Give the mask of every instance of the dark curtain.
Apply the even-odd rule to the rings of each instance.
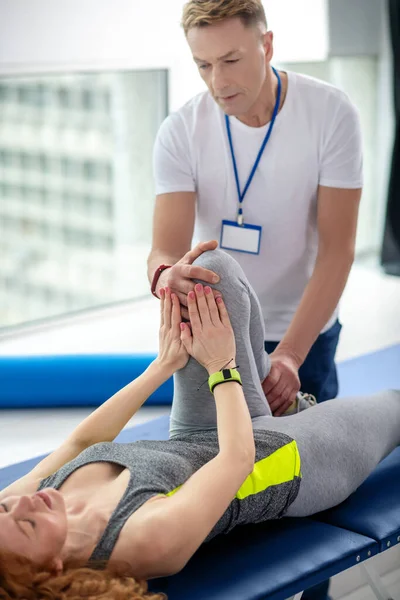
[[[393,75],[395,126],[395,137],[392,157],[391,170],[388,189],[387,207],[385,227],[381,256],[381,262],[383,267],[386,272],[394,275],[400,276],[400,4],[399,0],[388,0],[388,7],[390,26],[391,42],[393,57]]]

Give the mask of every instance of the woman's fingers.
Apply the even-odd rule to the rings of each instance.
[[[171,326],[171,310],[172,308],[171,293],[170,289],[167,287],[165,289],[164,310],[164,325],[169,329]]]
[[[179,325],[181,321],[181,313],[179,300],[176,294],[172,292],[171,297],[172,306],[171,317],[171,326],[173,331],[179,335]]]
[[[163,326],[164,324],[164,312],[165,296],[165,292],[164,288],[160,288],[159,292],[160,296],[160,326]]]
[[[183,344],[186,350],[189,354],[191,354],[193,341],[192,334],[191,330],[187,323],[180,322],[180,337]]]
[[[189,317],[192,329],[191,331],[195,333],[201,329],[201,322],[198,309],[195,292],[191,291],[188,295],[188,307]]]
[[[229,316],[221,296],[215,297],[212,289],[207,285],[205,289],[201,284],[195,284],[195,290],[188,293],[188,307],[189,317],[192,328],[195,332],[203,325],[212,325],[217,326],[221,323],[226,327],[231,327]]]
[[[220,319],[221,321],[225,327],[231,327],[231,323],[229,317],[225,304],[222,297],[221,296],[216,298],[216,301],[218,308]]]
[[[195,286],[195,290],[196,294],[198,310],[200,317],[201,323],[204,325],[209,325],[211,322],[209,307],[205,297],[203,285],[198,283]]]
[[[214,326],[217,326],[220,322],[219,312],[216,301],[215,296],[212,289],[207,285],[204,289],[206,299],[209,311],[211,321]]]

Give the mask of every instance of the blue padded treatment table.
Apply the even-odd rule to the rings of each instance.
[[[78,355],[35,356],[0,356],[0,408],[40,408],[58,406],[98,406],[119,389],[143,372],[156,355],[150,354],[84,354]],[[339,365],[340,396],[375,392],[387,388],[399,387],[398,374],[400,367],[400,344],[341,363]],[[171,405],[173,389],[172,379],[170,379],[148,399],[147,404]]]
[[[384,550],[400,541],[400,447],[386,458],[352,496],[338,507],[307,519],[284,519],[259,525],[242,527],[203,546],[179,574],[152,582],[152,589],[166,592],[171,600],[184,600],[189,596],[195,600],[281,600],[322,581]],[[390,387],[400,389],[400,346],[393,347],[342,363],[339,368],[342,395],[369,393]],[[168,434],[168,416],[122,432],[116,441],[125,442],[140,439],[165,439]],[[39,461],[41,457],[0,469],[0,489],[26,473]],[[62,393],[58,387],[53,393],[53,399],[57,402],[58,392]],[[33,389],[25,385],[25,399]],[[108,378],[113,376],[108,369]]]
[[[389,456],[384,459],[364,483],[344,502],[338,506],[313,516],[312,519],[326,522],[369,537],[377,541],[380,547],[380,552],[400,543],[400,447],[397,447]]]
[[[312,519],[322,521],[369,537],[379,542],[380,552],[400,543],[400,446],[385,459],[380,464],[364,483],[341,505],[312,517]],[[400,345],[395,345],[382,350],[343,362],[339,365],[340,385],[340,396],[346,396],[374,393],[386,388],[395,389],[400,389]],[[368,444],[368,439],[364,442]]]
[[[336,527],[306,519],[283,519],[262,524],[239,527],[228,535],[219,537],[201,547],[181,572],[174,576],[150,582],[152,591],[164,591],[170,600],[254,600],[284,600],[347,569],[377,553],[377,545],[371,539]]]
[[[259,525],[240,527],[227,536],[222,536],[202,546],[181,572],[175,576],[151,581],[151,588],[168,594],[169,600],[220,600],[282,600],[353,566],[379,552],[378,544],[367,536],[347,531],[331,525],[306,519],[284,519]],[[122,443],[143,439],[167,439],[169,419],[165,416],[124,431],[118,436],[117,441]],[[44,456],[0,469],[0,490],[32,469]]]

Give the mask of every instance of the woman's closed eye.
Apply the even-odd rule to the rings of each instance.
[[[33,521],[29,519],[20,519],[20,521],[25,523],[29,523],[32,527],[34,530],[36,527],[36,523]]]
[[[29,523],[32,527],[34,530],[36,526],[36,524],[33,520],[27,519],[19,519],[19,521],[25,522]],[[0,505],[4,510],[7,514],[9,511],[5,503],[1,503]]]

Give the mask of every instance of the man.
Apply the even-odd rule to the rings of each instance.
[[[169,116],[160,128],[155,147],[154,160],[157,199],[155,208],[152,250],[148,260],[148,273],[155,295],[161,287],[168,286],[178,294],[183,307],[187,305],[186,296],[193,286],[192,278],[200,278],[212,285],[215,274],[190,266],[194,256],[189,253],[194,232],[197,239],[218,239],[223,248],[238,260],[255,290],[262,306],[267,334],[266,347],[271,359],[271,371],[262,386],[274,416],[281,416],[295,399],[300,388],[315,395],[319,402],[337,396],[338,388],[334,358],[340,331],[337,307],[353,263],[358,212],[362,183],[361,135],[357,112],[343,92],[323,82],[291,72],[277,72],[271,65],[273,54],[273,34],[268,29],[261,0],[189,0],[183,11],[182,23],[194,61],[209,90],[191,100],[176,113]],[[322,594],[303,598],[327,598]],[[203,250],[214,246],[205,244]]]

